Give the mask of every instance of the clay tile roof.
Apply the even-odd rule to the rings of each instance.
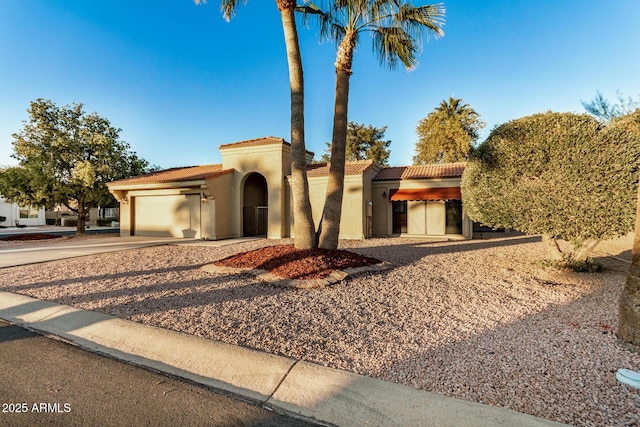
[[[158,183],[179,182],[195,180],[200,180],[222,174],[230,173],[232,169],[222,170],[222,164],[214,164],[212,165],[206,165],[167,169],[127,179],[111,182],[110,185],[132,185]]]
[[[248,140],[225,144],[219,146],[220,149],[227,148],[246,147],[251,146],[255,146],[275,144],[284,144],[291,145],[282,138],[274,137],[270,136],[266,137]]]
[[[278,144],[283,144],[288,146],[292,145],[283,138],[269,136],[260,138],[242,141],[220,145],[219,149],[246,147],[267,145]],[[306,152],[312,155],[315,154],[307,149]]]
[[[461,177],[467,163],[463,162],[458,163],[436,164],[412,166],[394,167],[383,168],[373,179],[377,181],[392,180],[425,179],[436,178]]]
[[[346,162],[345,167],[345,175],[349,175],[362,174],[371,167],[372,167],[374,163],[373,160],[362,160],[360,161],[356,161]],[[328,175],[329,171],[329,165],[325,163],[321,163],[319,164],[315,164],[307,165],[307,173],[308,177],[320,176],[324,176]]]

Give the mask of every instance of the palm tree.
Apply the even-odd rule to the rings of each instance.
[[[448,100],[444,100],[424,119],[419,122],[416,131],[418,138],[416,146],[416,154],[413,159],[415,164],[443,163],[465,161],[470,150],[480,136],[479,132],[485,125],[478,113],[461,99],[450,96]]]
[[[463,103],[462,99],[450,96],[448,100],[443,100],[436,109],[444,113],[446,117],[458,119],[467,132],[472,142],[478,139],[479,135],[479,129],[484,128],[484,123],[479,120],[479,115],[469,104]]]
[[[318,23],[321,38],[337,42],[338,47],[335,65],[336,71],[336,87],[333,129],[331,148],[331,159],[325,204],[318,231],[319,247],[327,249],[337,249],[344,184],[346,140],[347,136],[347,114],[350,78],[354,52],[362,32],[371,32],[373,39],[373,46],[379,57],[381,63],[393,68],[397,66],[399,61],[409,70],[417,64],[416,55],[419,51],[420,41],[423,37],[433,33],[437,36],[444,35],[441,27],[444,21],[444,7],[441,3],[436,5],[414,6],[407,0],[334,0],[321,2],[319,6],[311,1],[305,1],[305,5],[297,8],[307,23],[310,18]]]
[[[310,201],[306,167],[306,152],[304,132],[304,85],[302,63],[295,19],[296,0],[276,0],[275,2],[280,12],[284,35],[289,70],[291,117],[291,147],[292,153],[291,172],[292,178],[291,187],[292,191],[295,241],[295,247],[299,249],[310,249],[317,245]],[[236,7],[241,3],[245,4],[248,0],[222,0],[221,7],[224,18],[228,20],[234,15]],[[194,0],[196,4],[205,3],[207,0]]]

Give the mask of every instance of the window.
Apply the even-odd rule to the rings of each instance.
[[[446,206],[446,225],[445,234],[462,234],[462,200],[447,200],[445,204]]]
[[[392,205],[393,233],[396,234],[407,233],[407,203],[406,199],[401,201],[392,201]]]
[[[39,209],[35,207],[31,206],[26,206],[28,207],[19,207],[19,218],[38,218],[39,216]]]

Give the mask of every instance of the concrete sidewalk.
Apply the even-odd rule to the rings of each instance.
[[[106,315],[6,292],[0,292],[0,319],[48,335],[57,337],[88,350],[108,355],[121,360],[196,382],[274,410],[326,425],[357,426],[560,426],[560,424],[509,410],[456,399],[297,360],[140,324]]]

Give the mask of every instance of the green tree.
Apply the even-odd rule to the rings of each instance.
[[[462,194],[469,217],[488,226],[511,228],[533,235],[541,235],[548,244],[554,260],[571,265],[579,265],[585,262],[591,250],[602,240],[619,237],[633,230],[638,179],[637,171],[640,164],[640,135],[628,132],[617,121],[605,126],[589,115],[581,114],[548,112],[521,118],[496,127],[485,142],[473,151],[462,178]],[[571,243],[569,251],[562,252],[559,239]],[[632,120],[638,120],[640,114],[638,110]]]
[[[274,0],[277,6],[281,16],[288,63],[290,89],[291,133],[290,139],[292,152],[291,169],[292,180],[291,184],[293,204],[295,247],[299,249],[306,249],[316,247],[315,227],[312,215],[306,169],[306,155],[304,127],[304,84],[302,62],[295,18],[296,0]],[[229,20],[240,3],[245,4],[248,0],[221,0],[221,8],[225,19]],[[207,0],[194,0],[196,4],[205,3]]]
[[[18,166],[0,170],[0,193],[9,200],[20,204],[51,208],[61,203],[78,214],[77,235],[84,234],[87,214],[91,208],[112,203],[114,198],[109,194],[106,184],[111,181],[142,174],[152,170],[147,162],[129,150],[129,145],[119,139],[120,130],[113,127],[109,121],[96,113],[86,114],[82,109],[82,103],[58,108],[51,100],[38,99],[30,103],[29,120],[24,122],[24,128],[13,136],[14,158],[20,161]]]
[[[601,94],[598,90],[593,100],[587,103],[587,102],[582,101],[583,106],[587,112],[605,124],[615,118],[623,116],[631,113],[638,108],[640,108],[640,101],[634,101],[632,97],[624,98],[623,96],[619,91],[617,94],[618,103],[613,104]]]
[[[444,163],[465,161],[471,149],[479,138],[479,132],[485,125],[478,113],[461,99],[450,97],[447,101],[443,100],[426,118],[421,120],[417,127],[418,140],[413,159],[414,164]]]
[[[382,165],[388,165],[388,160],[390,153],[389,146],[392,141],[383,139],[387,128],[386,126],[379,128],[369,125],[348,121],[347,133],[346,161],[368,160],[367,159],[373,160]],[[322,157],[323,162],[330,162],[331,143],[326,143],[327,149],[325,153]]]
[[[336,75],[336,86],[330,167],[324,208],[318,231],[319,247],[327,249],[337,249],[343,198],[347,136],[349,84],[352,71],[353,55],[361,34],[367,32],[372,33],[374,50],[382,63],[392,68],[400,62],[407,68],[411,68],[417,64],[416,56],[420,47],[420,40],[432,33],[438,36],[444,35],[441,27],[444,21],[444,8],[443,4],[419,6],[413,6],[409,0],[335,0],[316,3],[305,0],[305,5],[298,8],[306,21],[313,20],[319,25],[321,39],[337,42],[338,49],[335,63]]]

